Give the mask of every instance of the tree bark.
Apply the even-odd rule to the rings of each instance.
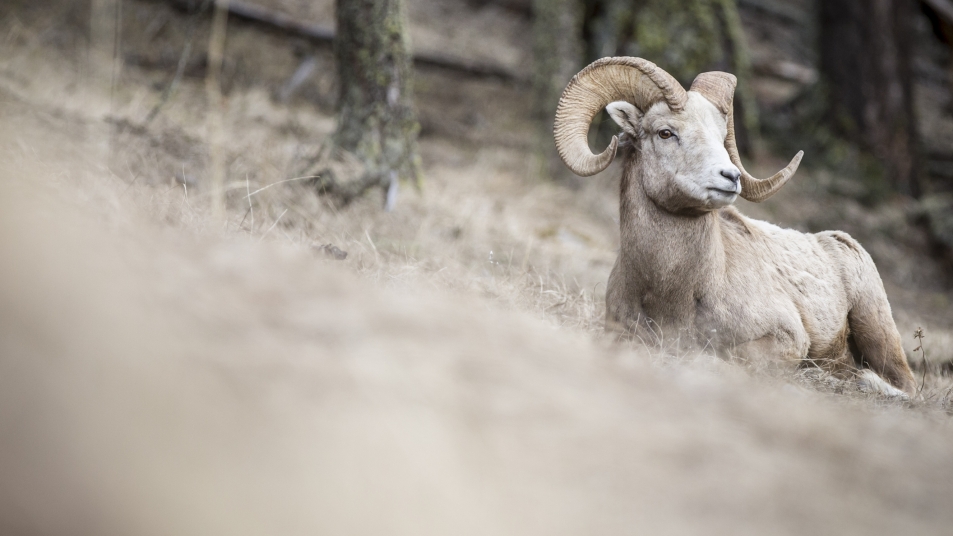
[[[534,98],[534,114],[538,127],[538,154],[542,161],[545,169],[551,177],[565,177],[569,175],[556,154],[552,131],[557,104],[563,90],[571,79],[583,67],[582,24],[582,6],[580,0],[533,0],[533,55],[534,61],[532,81]]]
[[[403,0],[336,0],[337,26],[334,43],[340,85],[338,123],[333,139],[334,146],[356,155],[365,168],[363,177],[347,182],[324,183],[324,187],[347,201],[376,186],[384,187],[388,193],[388,207],[392,207],[397,180],[409,180],[419,186],[421,174],[417,140],[420,129],[413,103],[411,58],[405,24]]]
[[[883,164],[886,180],[893,191],[917,197],[920,191],[915,163],[915,125],[912,88],[912,10],[915,4],[906,0],[825,0],[819,3],[820,27],[820,70],[828,86],[829,118],[838,133],[859,144],[874,155]]]

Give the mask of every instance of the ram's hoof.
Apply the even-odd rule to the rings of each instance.
[[[873,371],[869,369],[865,369],[859,376],[857,382],[861,391],[868,393],[876,393],[891,398],[895,398],[905,400],[909,400],[910,396],[903,391],[891,385]]]

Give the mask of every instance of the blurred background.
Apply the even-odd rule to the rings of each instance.
[[[693,0],[675,9],[662,2],[531,0],[410,0],[390,14],[361,5],[341,16],[352,23],[338,42],[368,47],[379,33],[378,54],[399,49],[401,106],[408,109],[408,124],[383,136],[448,140],[470,147],[523,145],[539,165],[534,175],[578,186],[553,153],[550,132],[556,100],[571,76],[591,61],[607,55],[633,55],[654,61],[687,85],[700,72],[723,69],[739,76],[737,120],[742,151],[753,160],[806,150],[806,167],[831,173],[824,190],[874,206],[902,196],[918,203],[915,218],[927,233],[933,253],[949,257],[953,241],[950,201],[953,179],[953,106],[950,95],[952,5],[946,0],[899,1]],[[344,67],[335,67],[334,50],[336,20],[334,1],[236,0],[223,7],[222,28],[213,36],[213,2],[202,0],[155,1],[26,2],[8,0],[1,9],[8,30],[7,47],[49,47],[70,64],[73,76],[110,86],[109,112],[115,134],[132,126],[161,130],[181,108],[210,106],[218,112],[234,112],[230,99],[251,92],[267,96],[268,105],[290,110],[302,107],[321,116],[337,119],[332,142],[367,164],[368,154],[350,125],[367,126],[368,117],[351,111],[369,107],[346,89],[360,85],[346,74],[373,72],[338,45]],[[215,184],[216,150],[193,154],[156,154],[191,169],[190,176]],[[309,123],[298,138],[302,154],[323,147],[323,133]],[[603,146],[615,128],[600,117],[593,131],[593,146]],[[318,155],[299,154],[290,171],[328,171],[313,166]],[[327,173],[316,189],[350,199],[353,192],[335,192]],[[416,182],[420,163],[400,168],[400,179]],[[235,177],[236,159],[223,154],[221,174]],[[188,93],[190,86],[210,80],[199,104]],[[204,142],[216,128],[202,119]],[[397,25],[386,28],[371,23],[389,17]],[[386,33],[395,28],[399,37],[386,44]],[[7,60],[8,70],[15,66],[15,53]]]
[[[953,369],[953,0],[925,0],[574,0],[1,0],[0,25],[0,534],[205,534],[210,533],[487,534],[669,533],[673,534],[942,533],[951,525]],[[618,248],[618,164],[590,179],[571,176],[555,154],[551,131],[556,102],[569,79],[592,60],[615,54],[649,58],[687,86],[699,72],[724,69],[739,76],[735,111],[745,166],[757,176],[775,172],[799,149],[807,153],[795,179],[765,204],[737,203],[744,214],[806,232],[843,229],[862,242],[880,269],[923,400],[892,401],[809,367],[788,372],[727,365],[669,339],[651,349],[604,340],[605,285]],[[606,117],[596,117],[589,144],[600,151],[617,129]]]

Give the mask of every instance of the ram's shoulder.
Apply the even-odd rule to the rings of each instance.
[[[742,214],[733,206],[728,206],[718,211],[718,215],[724,229],[739,234],[749,236],[753,236],[762,232],[753,225],[755,221],[748,218]]]
[[[863,248],[858,241],[846,232],[836,231],[825,231],[814,234],[818,242],[825,246],[835,248],[839,250],[857,253],[865,252]]]
[[[721,220],[726,227],[732,230],[748,235],[768,240],[778,240],[792,242],[796,242],[803,241],[805,236],[802,232],[795,230],[784,228],[768,222],[747,217],[733,207],[728,207],[720,211]]]
[[[857,240],[847,233],[842,231],[823,231],[813,235],[816,239],[818,245],[834,257],[849,265],[860,265],[872,267],[873,261],[869,254]]]

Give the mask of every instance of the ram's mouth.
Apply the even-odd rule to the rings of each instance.
[[[712,187],[708,190],[727,197],[739,195],[736,190],[725,190]]]

